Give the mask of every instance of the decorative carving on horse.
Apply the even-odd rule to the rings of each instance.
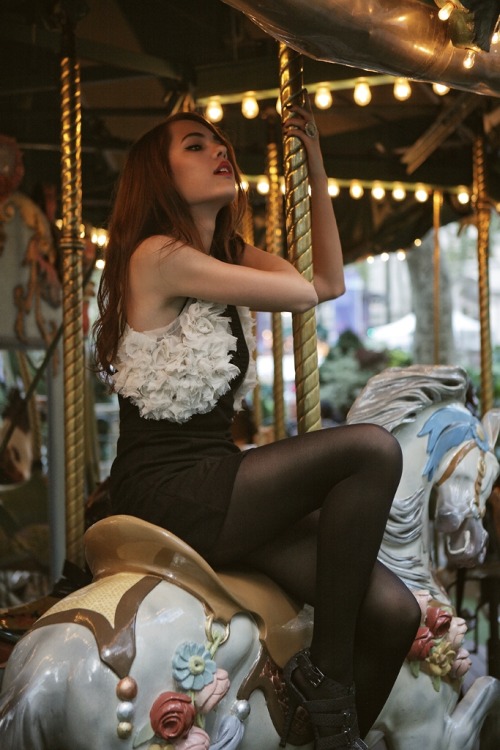
[[[62,308],[62,287],[57,271],[57,255],[49,222],[42,210],[27,196],[16,190],[23,176],[22,163],[19,150],[14,140],[0,135],[0,164],[4,177],[0,185],[0,269],[4,290],[11,290],[12,305],[5,305],[0,326],[0,340],[4,347],[24,345],[41,348],[47,347],[56,332],[61,320]]]
[[[216,573],[199,556],[169,532],[133,518],[118,515],[98,522],[85,533],[86,555],[95,580],[90,585],[68,596],[46,612],[16,647],[7,665],[0,705],[0,741],[12,747],[28,744],[34,750],[87,750],[90,736],[108,750],[135,748],[189,750],[274,750],[280,739],[287,699],[280,672],[288,657],[309,642],[311,621],[308,610],[302,610],[265,577],[235,572]],[[429,499],[433,486],[437,494],[436,509],[446,520],[449,550],[480,557],[486,537],[472,526],[481,524],[482,511],[499,466],[492,450],[497,435],[498,413],[487,416],[482,424],[464,407],[467,378],[459,368],[409,368],[378,375],[389,380],[385,407],[381,401],[380,380],[368,385],[350,415],[354,421],[366,405],[374,406],[369,421],[376,421],[377,410],[402,444],[405,469],[380,556],[391,568],[400,565],[399,575],[413,588],[422,608],[422,627],[388,702],[368,738],[372,746],[384,735],[392,750],[472,750],[486,714],[500,704],[500,685],[494,678],[481,677],[459,701],[461,680],[469,659],[460,649],[464,630],[436,576],[431,556],[431,532],[428,520]],[[289,744],[312,749],[312,739],[305,714],[297,715]],[[451,522],[452,510],[440,497],[459,500],[467,509]],[[459,418],[464,427],[456,430],[447,417]],[[456,480],[461,492],[443,492]],[[432,416],[451,406],[440,418]]]

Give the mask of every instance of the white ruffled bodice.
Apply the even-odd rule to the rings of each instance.
[[[127,325],[119,345],[113,378],[115,390],[124,397],[128,397],[139,409],[141,416],[147,419],[165,419],[178,423],[186,422],[195,414],[205,414],[212,410],[221,396],[229,390],[231,381],[240,373],[238,367],[231,362],[231,354],[237,349],[237,339],[231,332],[230,321],[225,305],[192,299],[185,307],[176,319],[165,328],[152,331],[138,332]],[[244,380],[235,393],[234,408],[238,411],[244,397],[256,385],[256,374],[254,357],[255,341],[252,318],[248,309],[237,307],[249,353],[249,364]]]

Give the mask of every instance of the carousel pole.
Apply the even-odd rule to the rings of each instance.
[[[62,28],[61,81],[61,147],[62,231],[60,244],[63,261],[63,337],[64,395],[65,475],[66,517],[66,558],[76,565],[83,566],[84,498],[84,384],[83,379],[85,366],[82,321],[82,308],[83,304],[82,279],[83,241],[81,237],[82,216],[81,155],[81,118],[80,73],[75,51],[74,23],[65,15]]]
[[[283,256],[282,201],[279,178],[279,165],[277,135],[277,115],[267,114],[267,152],[266,171],[269,183],[269,190],[266,207],[266,250],[273,254]],[[283,331],[281,313],[273,311],[272,317],[273,351],[273,363],[274,439],[278,440],[286,437],[283,368]]]
[[[492,356],[489,306],[489,232],[491,215],[486,186],[484,133],[480,132],[475,138],[473,145],[473,177],[478,236],[478,282],[479,296],[480,338],[481,348],[480,352],[481,368],[481,410],[483,414],[493,407],[493,389]]]
[[[289,260],[304,277],[311,282],[313,278],[310,211],[308,187],[307,160],[304,148],[298,138],[288,137],[284,139],[284,165],[286,208],[286,225]],[[304,313],[292,315],[293,328],[298,432],[302,433],[318,429],[321,425],[315,310],[310,310]],[[284,119],[291,104],[304,105],[304,96],[301,55],[280,42],[279,54],[281,107]]]
[[[433,289],[433,354],[434,364],[440,364],[440,270],[441,272],[440,243],[439,232],[441,220],[441,212],[443,201],[442,191],[436,189],[433,194],[433,229],[434,243],[433,266],[433,280],[434,284]]]

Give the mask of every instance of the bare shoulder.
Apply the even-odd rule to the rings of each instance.
[[[180,243],[165,235],[154,235],[147,238],[140,243],[135,250],[132,256],[133,262],[141,264],[160,260],[164,255],[168,255]]]

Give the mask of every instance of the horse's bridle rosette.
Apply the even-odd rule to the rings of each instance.
[[[172,692],[166,692],[161,694],[155,701],[150,712],[150,720],[152,729],[156,735],[166,740],[174,740],[186,737],[193,725],[196,715],[196,711],[190,696],[183,694]]]

